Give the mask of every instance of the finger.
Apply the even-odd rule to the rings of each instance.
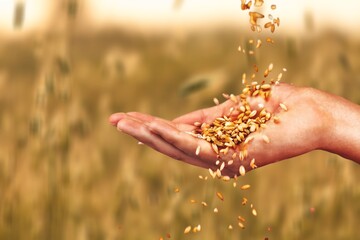
[[[229,114],[225,112],[230,109],[234,104],[235,103],[231,101],[228,101],[216,106],[204,109],[201,109],[181,116],[172,120],[173,122],[178,123],[191,124],[191,126],[195,122],[202,122],[200,123],[206,122],[208,123],[212,121],[216,118],[223,115],[227,114]]]
[[[172,145],[179,149],[188,155],[192,157],[196,157],[201,159],[212,164],[216,161],[216,155],[213,151],[209,143],[201,139],[196,138],[189,134],[184,132],[180,131],[174,127],[160,120],[156,120],[148,124],[150,129],[150,130],[160,136],[166,141]],[[197,155],[197,149],[199,145],[200,150]]]
[[[192,125],[181,123],[174,123],[165,119],[160,118],[150,115],[142,113],[136,112],[130,112],[126,114],[130,116],[131,116],[141,121],[149,123],[155,120],[159,120],[163,121],[172,126],[180,130],[181,131],[185,131],[185,132],[189,131],[189,132],[193,130],[195,127]]]
[[[121,113],[122,112],[118,113],[115,113],[110,116],[108,120],[110,123],[111,124],[114,126],[116,126],[118,122],[119,121],[125,117],[126,117],[126,113]]]
[[[201,161],[190,157],[175,147],[168,143],[158,136],[150,131],[146,125],[130,116],[127,117],[124,117],[118,122],[117,127],[121,131],[133,137],[139,141],[147,145],[155,150],[164,154],[172,158],[197,166],[204,168],[208,166]]]

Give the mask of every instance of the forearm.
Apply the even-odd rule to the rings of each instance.
[[[326,127],[324,136],[322,139],[322,149],[339,155],[343,157],[356,162],[360,164],[360,106],[353,103],[343,98],[330,94],[324,93],[319,99],[322,111],[324,111],[324,126]]]

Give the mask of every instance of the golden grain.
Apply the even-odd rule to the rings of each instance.
[[[262,84],[260,88],[263,90],[267,91],[271,89],[271,85],[269,84],[263,84],[263,86]]]
[[[264,135],[262,135],[262,138],[265,143],[270,143],[270,138],[269,140],[268,136]]]
[[[276,24],[279,28],[280,24],[280,20],[281,19],[277,18],[273,20],[274,24]]]
[[[238,220],[242,222],[246,222],[246,219],[239,215],[238,218]]]
[[[214,143],[211,144],[212,148],[216,154],[219,154],[219,151],[217,145]]]
[[[273,63],[270,63],[268,67],[269,71],[272,71],[273,69]]]
[[[222,95],[225,99],[229,99],[230,98],[229,94],[223,93]]]
[[[200,146],[197,146],[195,153],[197,156],[199,155],[201,148]]]
[[[252,209],[252,214],[255,216],[257,216],[257,212],[256,209]]]
[[[274,116],[273,119],[274,123],[280,123],[280,118],[276,116]]]
[[[250,118],[254,117],[257,113],[257,110],[253,110],[249,115],[249,119]]]
[[[266,78],[269,74],[269,69],[266,69],[264,72],[264,77]]]
[[[244,142],[244,144],[247,144],[254,139],[254,136],[250,136],[246,138]]]
[[[218,178],[220,178],[222,175],[220,170],[218,168],[215,173]]]
[[[258,25],[257,22],[259,18],[264,18],[264,15],[260,13],[256,12],[249,12],[250,20],[250,22],[254,27]]]
[[[270,43],[274,43],[274,40],[272,38],[268,37],[266,38],[266,42]]]
[[[259,39],[258,38],[256,48],[260,48],[262,44],[262,41]]]
[[[257,168],[257,165],[255,163],[255,158],[253,158],[250,163],[250,167],[253,169]]]
[[[285,111],[289,111],[288,110],[287,106],[283,103],[281,103],[279,104],[281,108]]]
[[[222,162],[222,163],[219,170],[222,171],[225,167],[225,162]]]
[[[202,231],[201,230],[201,225],[200,224],[198,225],[197,226],[193,228],[193,231],[194,233]]]
[[[238,222],[238,226],[242,229],[246,228],[245,227],[243,223],[242,222]]]
[[[243,185],[239,188],[242,190],[246,190],[250,188],[251,186],[248,184],[244,184],[246,185]]]
[[[191,226],[187,226],[184,230],[184,234],[186,234],[190,232],[192,228]]]
[[[245,168],[242,164],[239,168],[239,172],[241,176],[244,176],[246,172]]]
[[[241,0],[241,9],[244,10],[250,9],[251,5],[252,5],[252,1],[250,1],[246,3],[244,2],[247,0]]]
[[[213,179],[216,177],[216,173],[210,168],[208,169],[210,174]]]
[[[238,103],[238,99],[237,98],[234,94],[230,94],[230,98],[234,103]]]
[[[243,73],[242,78],[242,84],[244,84],[245,86],[246,82],[246,73]]]
[[[223,196],[220,192],[216,192],[217,197],[222,201],[224,201],[224,197]]]
[[[222,176],[222,180],[226,182],[229,181],[230,181],[231,178],[228,176]]]
[[[199,127],[203,124],[199,122],[194,122],[194,124],[193,125],[197,127]]]

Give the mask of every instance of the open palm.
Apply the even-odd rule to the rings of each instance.
[[[250,161],[254,158],[258,167],[305,153],[318,148],[321,134],[319,134],[323,126],[319,120],[319,114],[316,103],[313,99],[312,90],[304,88],[299,88],[285,84],[273,85],[272,94],[269,100],[265,102],[262,98],[252,98],[248,100],[253,109],[258,108],[259,103],[263,104],[266,109],[280,120],[276,123],[271,120],[266,124],[266,128],[250,134],[254,139],[246,145],[247,155],[243,161],[237,159],[230,165],[226,165],[221,175],[227,175],[231,177],[238,174],[239,165],[243,165],[247,170],[251,169],[249,165]],[[139,141],[164,154],[170,157],[199,167],[216,169],[217,155],[212,148],[210,143],[202,139],[195,137],[188,133],[195,129],[194,122],[205,122],[210,124],[216,118],[229,114],[230,108],[235,106],[234,101],[228,100],[221,104],[210,108],[198,110],[179,117],[171,121],[145,114],[136,112],[122,113],[118,113],[111,115],[109,121],[121,131],[135,138]],[[233,153],[240,154],[241,148],[231,149],[226,155],[221,155],[221,160],[226,162],[232,159]],[[287,112],[278,105],[283,102],[289,110]],[[266,142],[262,139],[264,134],[269,138],[270,142]],[[197,146],[200,146],[200,151],[198,155],[196,153]]]

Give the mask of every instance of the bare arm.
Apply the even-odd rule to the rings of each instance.
[[[340,97],[310,88],[300,88],[285,84],[273,86],[272,95],[269,101],[262,102],[269,111],[280,120],[276,122],[272,121],[266,123],[267,127],[259,132],[252,133],[254,140],[250,142],[246,148],[248,153],[244,160],[235,162],[224,169],[224,174],[231,176],[238,173],[240,165],[244,165],[247,170],[252,170],[249,166],[252,159],[256,159],[256,165],[259,167],[306,153],[318,149],[328,151],[342,156],[360,164],[360,107]],[[216,168],[215,164],[217,157],[209,143],[204,140],[196,138],[186,133],[194,129],[193,122],[210,122],[226,113],[234,104],[230,101],[226,101],[218,106],[199,110],[179,117],[171,121],[136,112],[128,113],[117,113],[112,115],[109,121],[120,130],[164,154],[187,163],[205,168]],[[220,157],[224,161],[230,160],[234,153],[239,154],[239,150],[235,149]],[[255,107],[260,100],[252,98],[251,103]],[[287,111],[278,106],[282,102],[288,107]],[[269,138],[269,142],[263,141],[263,134]],[[198,145],[201,149],[199,155],[195,154]]]
[[[321,149],[327,151],[337,154],[343,157],[354,161],[360,164],[360,106],[338,96],[322,92],[316,90],[312,90],[314,95],[319,95],[319,111],[323,113],[323,121],[328,128],[324,133],[324,137],[322,138]]]

